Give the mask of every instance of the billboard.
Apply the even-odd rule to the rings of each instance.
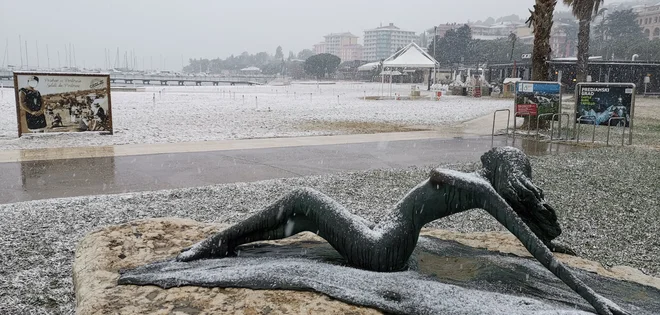
[[[525,81],[516,81],[515,110],[516,116],[535,116],[548,113],[559,113],[561,106],[561,84],[557,82]]]
[[[624,119],[612,121],[612,125],[629,127],[633,111],[634,99],[635,85],[631,83],[579,83],[576,88],[576,105],[575,110],[578,123],[582,123],[602,125],[608,125],[610,118],[624,118]]]
[[[53,132],[84,132],[88,131],[108,133],[112,134],[112,124],[110,86],[109,74],[66,73],[14,72],[14,83],[19,137],[25,134],[33,134]]]

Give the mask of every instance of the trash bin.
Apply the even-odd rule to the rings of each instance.
[[[436,100],[440,100],[441,96],[442,96],[442,91],[436,91]]]

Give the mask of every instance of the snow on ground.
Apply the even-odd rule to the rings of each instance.
[[[0,102],[0,149],[15,149],[149,143],[168,143],[233,139],[344,134],[352,131],[305,127],[316,122],[353,122],[388,123],[407,126],[422,125],[433,127],[456,123],[490,114],[495,110],[509,107],[511,100],[487,98],[476,99],[459,96],[443,96],[440,101],[419,100],[415,101],[393,100],[363,100],[364,96],[381,95],[381,85],[377,83],[340,83],[327,85],[297,84],[289,86],[155,86],[147,87],[145,92],[112,92],[112,112],[115,135],[111,136],[92,134],[74,134],[42,135],[17,138],[14,92],[10,89],[1,89]],[[409,95],[410,83],[392,86],[392,94]],[[389,85],[384,85],[382,95],[390,95]]]
[[[75,300],[71,272],[76,243],[86,234],[103,226],[122,223],[141,218],[178,217],[206,222],[235,223],[261,209],[296,187],[310,187],[327,194],[353,213],[373,222],[379,222],[405,193],[429,176],[430,166],[395,170],[378,170],[210,186],[149,192],[42,200],[0,205],[0,248],[4,249],[0,263],[0,314],[74,314]],[[563,232],[558,240],[577,251],[581,257],[600,262],[606,266],[625,265],[640,269],[645,273],[656,277],[660,276],[660,240],[657,235],[660,228],[660,184],[660,151],[635,148],[612,147],[541,157],[530,157],[533,167],[534,182],[544,189],[547,200],[556,209]],[[465,232],[506,230],[484,211],[474,210],[457,214],[432,222],[427,226]],[[461,171],[475,171],[477,164],[433,165]],[[613,172],[613,167],[625,171]]]

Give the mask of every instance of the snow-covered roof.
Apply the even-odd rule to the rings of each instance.
[[[380,62],[372,62],[363,65],[357,68],[357,71],[371,71],[375,69],[379,66]]]
[[[253,67],[247,67],[240,70],[241,71],[261,71],[261,69],[257,67],[251,66]]]
[[[423,49],[413,42],[411,43],[383,61],[383,67],[408,68],[432,68],[439,64],[435,59],[423,50]]]
[[[550,60],[557,61],[577,61],[577,57],[564,57],[560,58],[553,58]],[[587,58],[590,60],[601,60],[604,58],[601,56],[591,56]]]
[[[473,35],[472,38],[478,40],[494,40],[509,37],[506,35]]]
[[[519,78],[505,78],[503,82],[503,84],[514,83],[522,80]]]

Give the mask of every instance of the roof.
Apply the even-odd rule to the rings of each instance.
[[[363,65],[357,68],[357,71],[371,71],[375,69],[379,66],[380,62],[372,62]]]
[[[405,47],[401,49],[391,56],[384,60],[383,65],[384,67],[397,68],[432,68],[438,65],[437,61],[414,42],[412,42]]]
[[[499,39],[506,38],[509,36],[507,35],[474,35],[473,34],[472,39],[479,40],[494,40]]]
[[[325,37],[337,36],[341,36],[352,37],[356,38],[359,37],[349,32],[344,32],[342,33],[331,33],[324,36]]]
[[[520,81],[522,80],[519,78],[505,78],[503,82],[503,84],[512,83],[514,83]]]
[[[251,66],[253,67],[247,67],[239,70],[242,71],[261,71],[261,69],[257,67]]]
[[[561,58],[553,58],[550,60],[555,61],[577,61],[577,57],[565,57]],[[587,58],[590,60],[601,60],[604,58],[601,56],[591,56]]]

